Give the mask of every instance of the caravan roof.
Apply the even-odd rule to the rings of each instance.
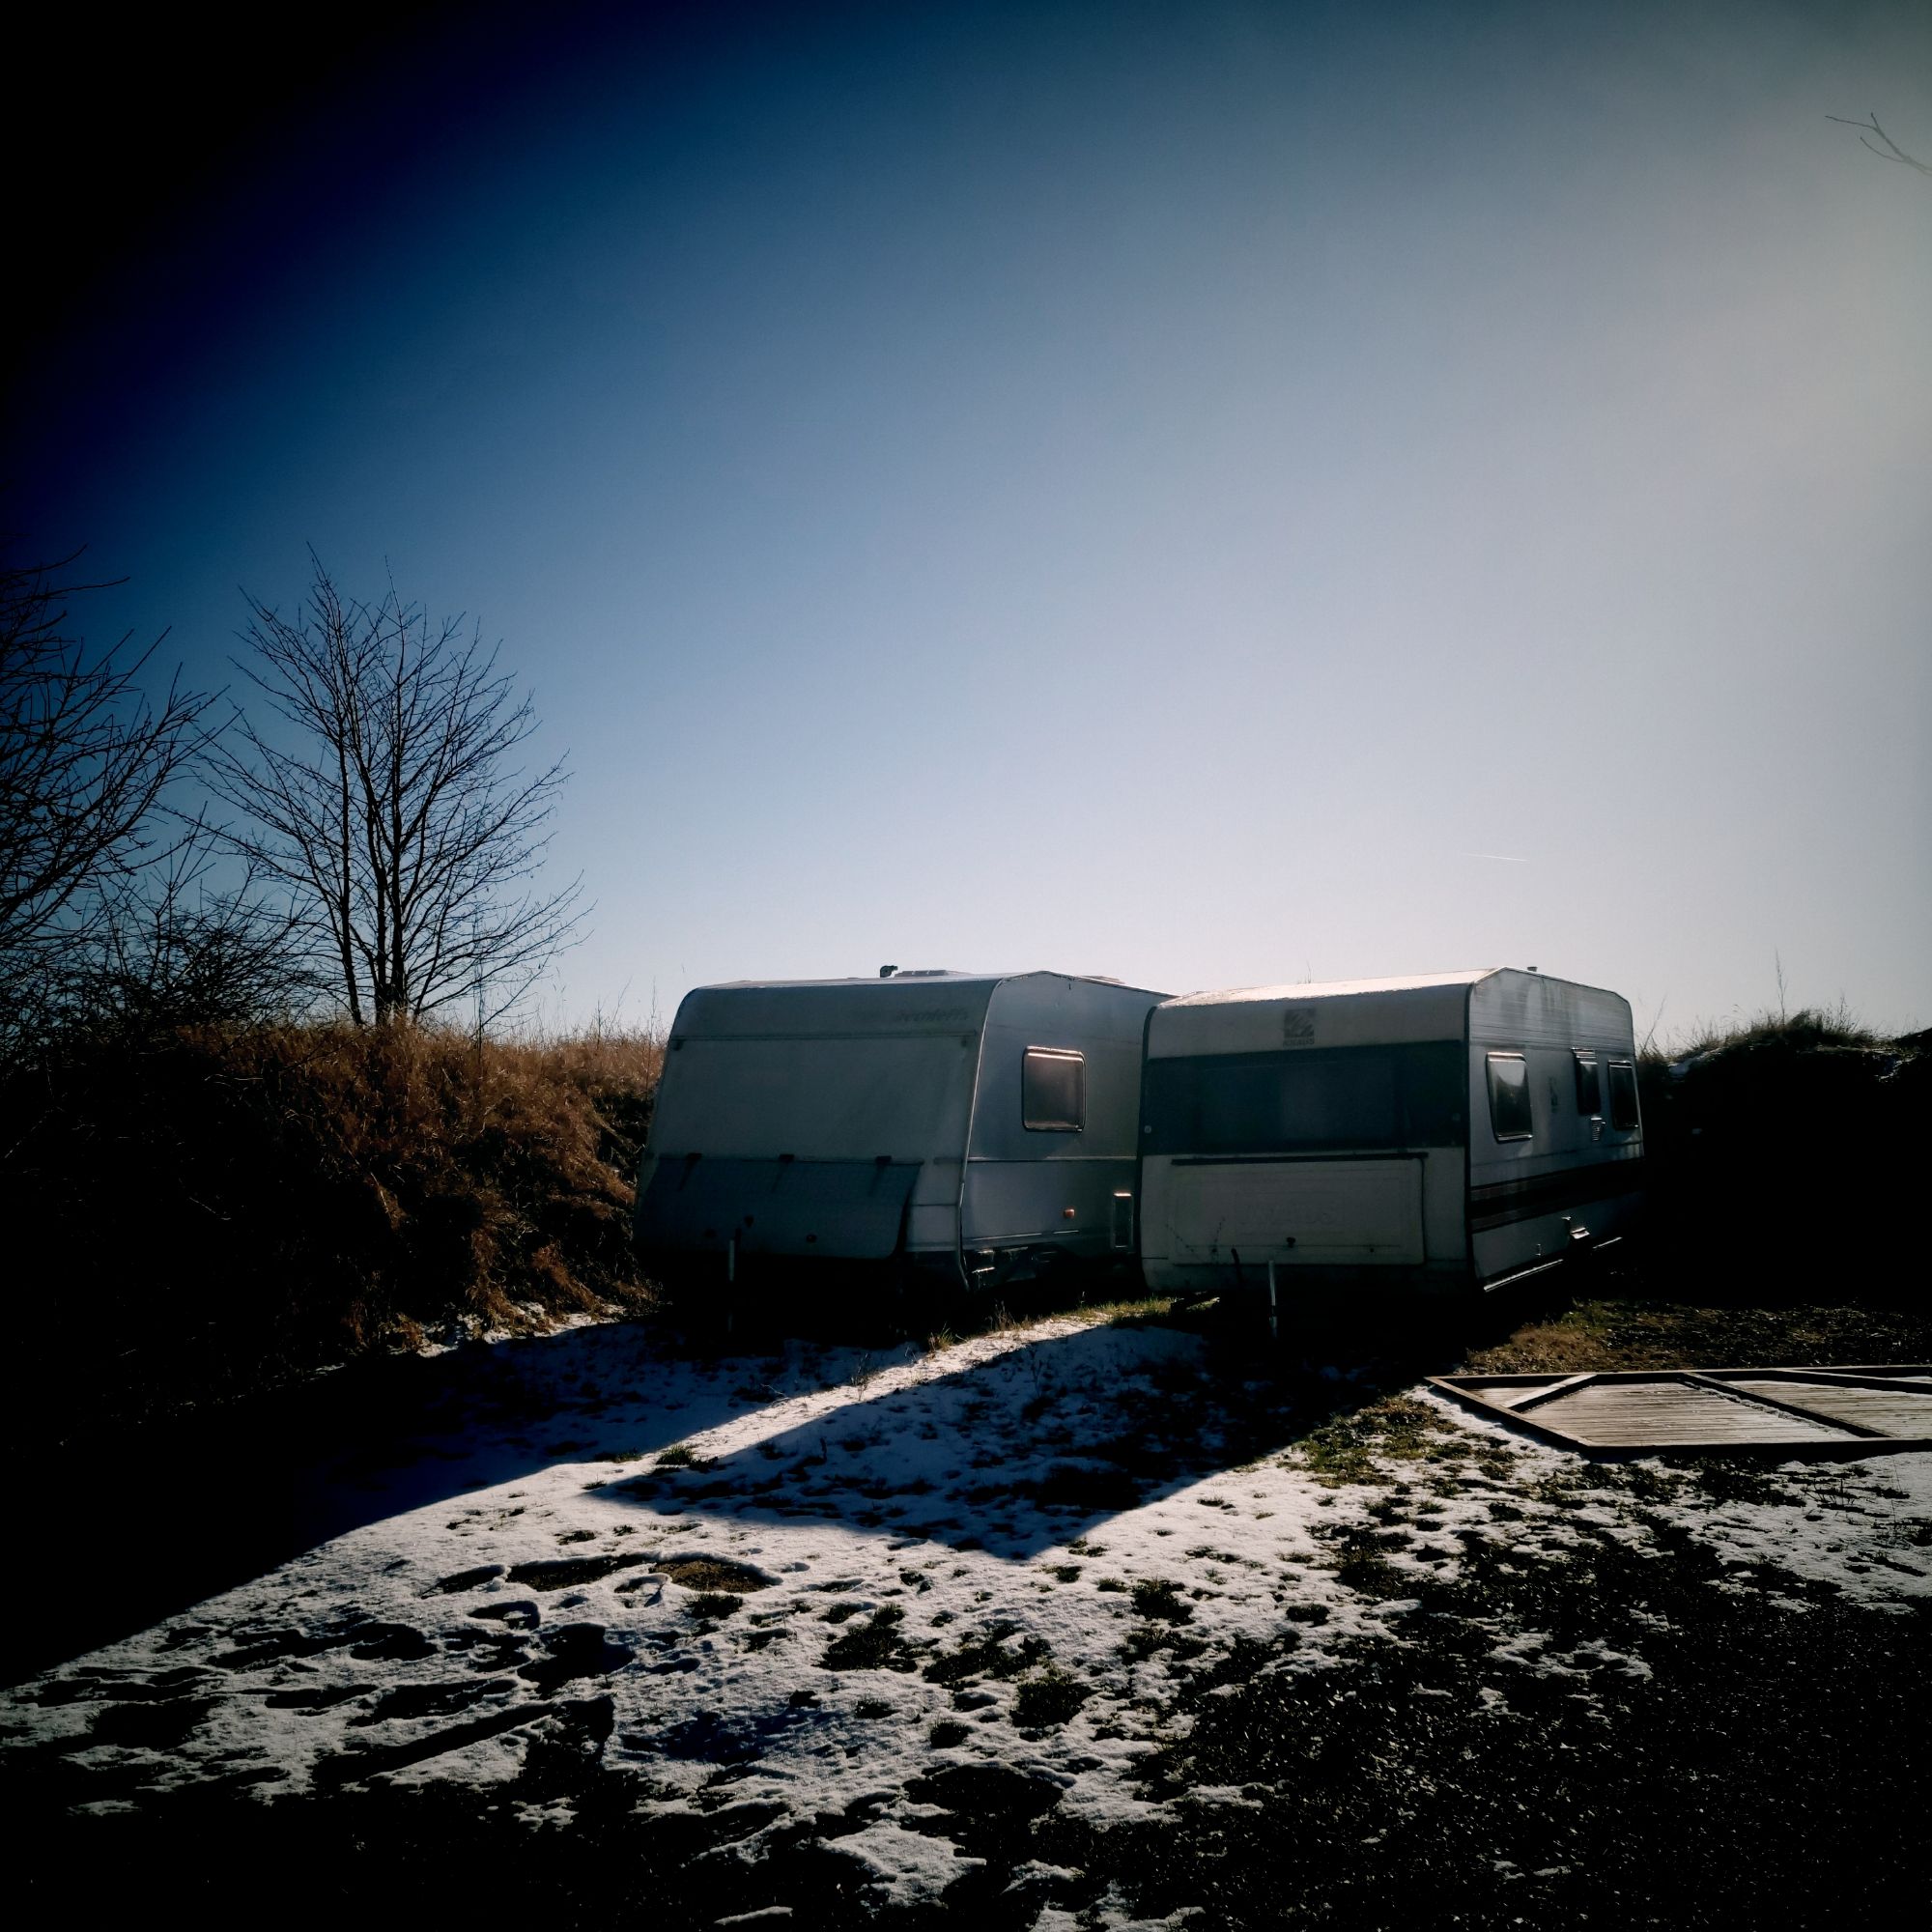
[[[1467,986],[1506,968],[1493,967],[1442,974],[1320,982],[1310,982],[1202,992],[1178,997],[1166,1003],[1170,1008],[1209,1006],[1252,1002],[1300,1001],[1383,993],[1416,992]]]
[[[673,1026],[673,1037],[705,1037],[805,1034],[955,1032],[980,1025],[994,992],[1002,985],[1031,980],[1054,980],[1145,993],[1153,1000],[1164,997],[1151,989],[1122,988],[1117,980],[1036,970],[1010,974],[936,971],[901,972],[886,977],[781,981],[742,980],[695,988],[681,1003]]]
[[[1193,994],[1169,1001],[1155,1009],[1147,1037],[1150,1058],[1279,1049],[1467,1038],[1473,1031],[1485,1037],[1553,1041],[1599,1032],[1628,1049],[1630,1029],[1629,1004],[1617,994],[1528,969],[1498,967],[1428,976],[1279,985]]]
[[[1169,1001],[1156,1009],[1148,1036],[1148,1056],[1158,1059],[1207,1051],[1220,1053],[1264,1051],[1287,1046],[1331,1046],[1463,1037],[1471,988],[1507,969],[1483,969],[1440,975],[1293,984],[1200,993]]]

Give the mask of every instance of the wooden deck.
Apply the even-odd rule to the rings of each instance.
[[[1657,1452],[1770,1450],[1788,1456],[1860,1457],[1891,1451],[1932,1448],[1932,1369],[1924,1365],[1862,1365],[1856,1368],[1725,1369],[1533,1376],[1435,1377],[1430,1384],[1465,1405],[1560,1445],[1602,1455],[1628,1456]]]

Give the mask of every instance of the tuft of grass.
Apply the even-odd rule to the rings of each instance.
[[[965,1639],[956,1650],[926,1664],[923,1674],[928,1681],[944,1686],[957,1686],[983,1676],[998,1680],[1017,1677],[1050,1658],[1050,1648],[1042,1638],[1024,1636],[1016,1646],[1009,1647],[1008,1639],[1017,1634],[1018,1626],[1005,1621],[990,1625],[977,1637]]]
[[[1692,1457],[1683,1459],[1683,1464],[1703,1492],[1719,1503],[1787,1504],[1795,1500],[1790,1485],[1778,1479],[1777,1474],[1729,1457]]]
[[[1023,1730],[1038,1730],[1064,1726],[1093,1694],[1093,1688],[1055,1665],[1049,1665],[1036,1675],[1021,1680],[1016,1687],[1012,1715],[1014,1725]]]
[[[820,1660],[821,1667],[834,1670],[884,1668],[906,1672],[917,1669],[917,1658],[904,1641],[901,1630],[904,1614],[900,1606],[888,1605],[877,1611],[865,1623],[852,1626],[830,1643]]]
[[[507,1579],[512,1584],[541,1592],[582,1587],[622,1570],[640,1566],[645,1560],[641,1554],[617,1554],[533,1561],[514,1566],[509,1570]]]
[[[1175,1624],[1191,1622],[1194,1613],[1191,1605],[1181,1600],[1179,1585],[1168,1579],[1145,1578],[1134,1582],[1130,1594],[1133,1612],[1144,1618]]]
[[[1448,1431],[1436,1412],[1412,1397],[1389,1396],[1329,1418],[1302,1441],[1298,1452],[1304,1466],[1325,1487],[1385,1485],[1396,1480],[1381,1467],[1381,1460],[1412,1461],[1444,1456],[1442,1441]]]
[[[721,1620],[734,1614],[743,1607],[743,1597],[728,1593],[703,1592],[693,1597],[686,1607],[691,1615],[701,1620]]]
[[[1107,1325],[1129,1328],[1165,1324],[1174,1312],[1175,1297],[1161,1294],[1143,1294],[1090,1305],[1090,1312]]]
[[[1613,1337],[1614,1309],[1600,1299],[1573,1307],[1549,1318],[1523,1322],[1505,1341],[1470,1355],[1464,1365],[1471,1372],[1577,1374],[1624,1365]]]
[[[774,1579],[749,1565],[730,1558],[697,1553],[663,1557],[656,1567],[682,1588],[696,1592],[727,1592],[739,1596],[773,1587]]]
[[[1120,1654],[1130,1662],[1141,1662],[1164,1653],[1177,1663],[1186,1663],[1206,1654],[1209,1647],[1208,1639],[1190,1636],[1177,1627],[1157,1622],[1135,1625],[1120,1647]]]

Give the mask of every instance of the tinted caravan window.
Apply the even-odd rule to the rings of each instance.
[[[1603,1111],[1598,1059],[1594,1053],[1577,1052],[1575,1056],[1576,1099],[1577,1114],[1586,1118],[1600,1115]]]
[[[1520,1053],[1490,1053],[1487,1057],[1488,1087],[1493,1133],[1497,1140],[1527,1139],[1533,1136],[1533,1120],[1526,1062]]]
[[[1078,1131],[1084,1127],[1084,1058],[1078,1051],[1032,1047],[1025,1050],[1022,1068],[1022,1104],[1023,1125],[1026,1129],[1043,1131]]]
[[[1458,1042],[1431,1042],[1391,1046],[1158,1058],[1147,1062],[1143,1148],[1150,1153],[1175,1155],[1376,1151],[1463,1146],[1464,1061]]]
[[[1634,1062],[1613,1060],[1608,1063],[1611,1125],[1620,1130],[1634,1129],[1639,1125],[1639,1115],[1636,1081]]]

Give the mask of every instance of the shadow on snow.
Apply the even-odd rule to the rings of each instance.
[[[783,1393],[745,1385],[742,1363],[667,1360],[663,1339],[644,1324],[616,1323],[457,1350],[437,1356],[379,1359],[129,1439],[77,1445],[15,1498],[16,1570],[33,1575],[34,1588],[10,1593],[0,1680],[11,1684],[142,1629],[345,1533],[403,1513],[532,1474],[560,1461],[649,1453]]]
[[[875,1393],[855,1386],[849,1401],[707,1461],[610,1481],[597,1492],[616,1508],[646,1511],[661,1521],[696,1519],[733,1524],[828,1521],[901,1543],[930,1542],[1019,1562],[1084,1535],[1098,1524],[1281,1452],[1338,1410],[1374,1400],[1389,1383],[1364,1371],[1309,1371],[1259,1360],[1236,1340],[1138,1323],[1039,1335],[950,1375]]]

